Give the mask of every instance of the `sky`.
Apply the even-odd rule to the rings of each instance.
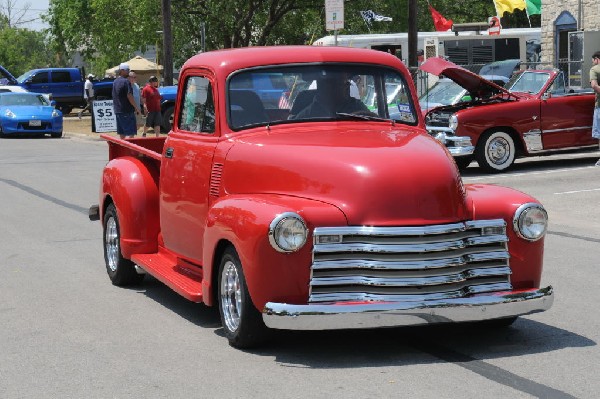
[[[21,27],[34,30],[41,30],[48,27],[41,19],[41,15],[47,14],[50,0],[0,0],[0,4],[4,8],[7,2],[11,2],[16,13],[28,8],[28,11],[23,18],[25,20],[30,20],[35,19],[35,21],[22,25]]]

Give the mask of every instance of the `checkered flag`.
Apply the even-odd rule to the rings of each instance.
[[[363,11],[359,11],[362,17],[369,26],[373,21],[380,22],[388,22],[393,20],[391,19],[393,18],[384,16],[377,14],[371,10],[367,10]]]

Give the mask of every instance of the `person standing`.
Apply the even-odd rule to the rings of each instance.
[[[592,61],[593,65],[590,71],[590,80],[591,86],[595,94],[595,105],[593,117],[592,137],[600,140],[600,84],[599,86],[600,78],[600,51],[596,51],[592,56]],[[595,165],[600,167],[600,158]]]
[[[113,83],[112,95],[113,99],[113,107],[115,112],[118,135],[123,139],[129,138],[135,136],[136,132],[136,119],[135,115],[140,113],[139,105],[136,105],[131,84],[128,78],[130,69],[128,64],[122,62],[119,66],[118,76]]]
[[[83,111],[89,110],[91,114],[93,112],[92,108],[94,97],[94,91],[92,79],[95,77],[91,74],[89,74],[84,84],[84,98],[86,101],[86,105],[78,114],[78,118],[81,119]]]
[[[162,123],[161,106],[161,101],[162,97],[158,90],[158,78],[155,76],[151,76],[147,84],[142,91],[142,101],[146,115],[146,122],[143,128],[143,135],[145,138],[148,127],[153,127],[156,137],[159,137],[160,133],[160,127]]]
[[[140,92],[141,90],[137,82],[137,76],[135,71],[129,71],[129,80],[132,87],[132,92],[134,99],[136,105],[141,108],[141,100],[140,96],[141,96]],[[143,116],[143,111],[136,115],[136,133],[144,125]]]

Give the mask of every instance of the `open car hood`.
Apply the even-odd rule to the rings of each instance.
[[[485,94],[491,95],[500,92],[518,99],[518,97],[504,88],[468,70],[442,58],[438,57],[434,57],[428,59],[420,65],[419,69],[432,74],[449,78],[467,90],[469,93],[478,94],[478,97],[487,97]]]

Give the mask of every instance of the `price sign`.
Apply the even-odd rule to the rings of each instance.
[[[110,132],[114,132],[117,130],[116,123],[116,118],[113,106],[113,100],[103,100],[101,101],[93,101],[93,116],[95,123],[95,132],[101,133]]]

